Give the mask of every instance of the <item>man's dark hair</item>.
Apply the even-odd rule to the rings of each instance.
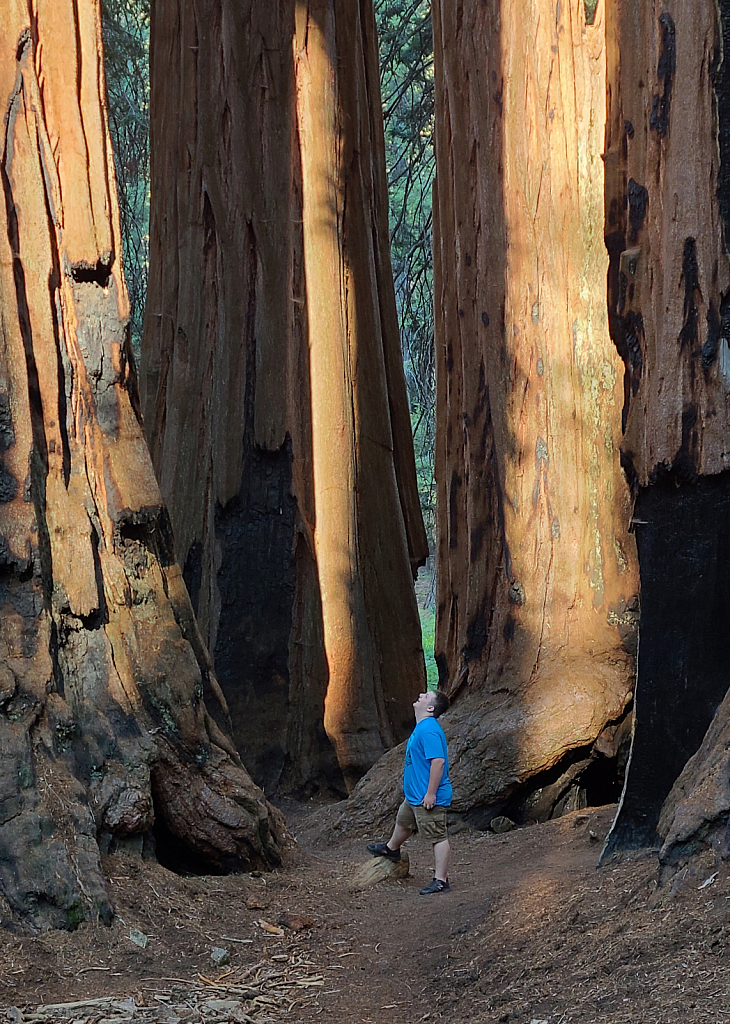
[[[443,691],[439,690],[435,690],[433,693],[433,699],[434,705],[433,716],[435,719],[439,718],[441,714],[447,710],[449,706],[449,699]]]

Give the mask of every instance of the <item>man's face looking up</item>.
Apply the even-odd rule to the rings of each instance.
[[[424,718],[427,715],[432,715],[434,710],[434,704],[432,695],[427,690],[419,695],[418,699],[413,704],[414,710],[418,716],[419,711]]]

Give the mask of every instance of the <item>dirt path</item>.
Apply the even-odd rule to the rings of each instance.
[[[355,894],[347,888],[355,868],[364,860],[362,841],[328,849],[304,819],[293,823],[304,851],[290,870],[265,876],[181,878],[155,864],[114,856],[106,863],[118,916],[111,928],[85,925],[75,933],[20,936],[1,930],[0,1006],[16,1021],[75,1021],[81,1024],[265,1023],[331,1021],[343,1024],[412,1024],[423,1021],[577,1024],[663,1024],[730,1021],[730,879],[723,874],[701,888],[712,874],[708,869],[682,876],[680,885],[655,893],[656,859],[649,857],[596,871],[596,862],[613,810],[607,807],[499,836],[464,830],[453,836],[452,893],[422,898],[417,891],[430,874],[429,850],[415,839],[410,844],[412,877]],[[216,968],[210,953],[216,947],[227,950],[231,962]],[[129,939],[132,928],[147,938],[146,949]],[[43,1005],[74,1001],[80,1005],[44,1010]],[[297,931],[276,924],[286,913]]]

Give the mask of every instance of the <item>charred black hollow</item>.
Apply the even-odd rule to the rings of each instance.
[[[660,840],[656,833],[661,807],[688,759],[696,752],[727,689],[730,672],[730,540],[730,473],[701,478],[693,483],[683,483],[674,472],[667,473],[654,485],[640,489],[635,508],[636,533],[641,577],[641,606],[635,727],[631,758],[620,809],[602,860],[621,850],[659,846]]]
[[[225,505],[216,507],[215,528],[222,559],[217,576],[221,606],[215,654],[216,673],[229,707],[237,747],[245,753],[247,767],[254,781],[270,794],[279,782],[286,758],[285,736],[289,710],[289,676],[288,657],[296,583],[294,540],[297,508],[292,492],[292,443],[289,437],[278,451],[267,451],[244,442],[243,474],[239,494]]]

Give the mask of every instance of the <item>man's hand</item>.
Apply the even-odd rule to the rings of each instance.
[[[445,763],[445,758],[435,758],[431,760],[429,776],[429,787],[426,794],[423,799],[422,804],[425,809],[430,810],[435,806],[437,793],[443,774]]]

